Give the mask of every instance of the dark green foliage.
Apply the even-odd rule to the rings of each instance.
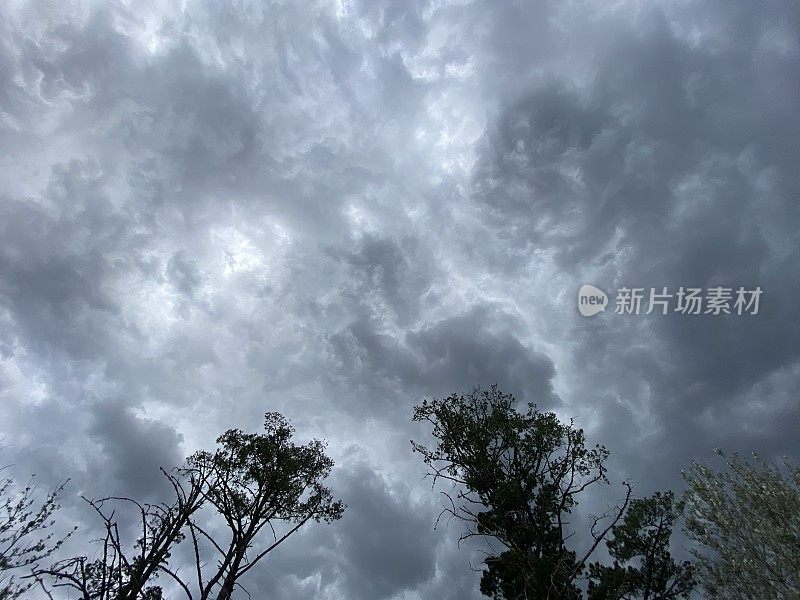
[[[476,390],[465,396],[453,395],[443,400],[426,400],[414,410],[414,420],[431,422],[436,443],[433,450],[412,441],[413,450],[422,455],[435,482],[445,479],[454,485],[452,493],[444,492],[449,500],[446,512],[466,522],[467,530],[463,537],[484,536],[500,541],[505,551],[487,558],[481,584],[482,593],[494,598],[580,598],[578,580],[598,540],[580,557],[565,545],[569,518],[580,494],[594,484],[607,484],[604,462],[608,454],[602,446],[587,448],[583,431],[560,421],[554,413],[542,413],[531,403],[524,412],[517,410],[515,398],[494,386],[488,390]]]
[[[330,522],[341,517],[344,507],[322,483],[332,470],[333,462],[324,452],[324,444],[316,439],[302,446],[293,442],[294,430],[283,416],[277,413],[266,413],[264,434],[248,434],[238,430],[229,430],[217,439],[218,449],[213,453],[202,451],[190,456],[187,472],[203,474],[209,480],[202,493],[204,498],[224,519],[230,535],[228,548],[219,548],[218,565],[209,578],[205,580],[198,569],[200,599],[208,598],[218,586],[218,600],[230,598],[238,579],[257,564],[260,560],[309,520]],[[250,552],[256,537],[265,527],[273,533],[278,522],[289,523],[289,529],[281,535],[275,535],[272,542],[259,551]],[[194,523],[192,527],[193,541],[196,531],[203,531]]]
[[[496,556],[490,556],[485,559],[486,568],[480,581],[480,592],[491,598],[513,600],[535,598],[548,598],[568,600],[578,600],[582,597],[579,589],[574,582],[576,578],[576,557],[574,552],[556,549],[551,552],[545,551],[537,556],[531,553],[507,550]]]
[[[277,413],[266,413],[263,434],[249,434],[237,429],[227,431],[217,439],[218,448],[213,454],[202,450],[189,458],[187,472],[204,473],[210,481],[202,495],[224,515],[236,521],[241,521],[246,529],[251,521],[255,529],[267,524],[259,521],[259,517],[293,521],[309,519],[331,521],[340,517],[343,509],[341,502],[334,501],[330,491],[322,483],[332,469],[333,461],[324,454],[324,442],[315,439],[304,445],[293,443],[294,430],[283,416]]]
[[[689,562],[678,563],[672,558],[669,548],[670,537],[679,515],[673,493],[669,491],[664,493],[658,492],[649,498],[632,500],[622,521],[611,529],[611,538],[605,543],[614,562],[611,567],[595,563],[589,566],[589,600],[663,600],[687,598],[694,587],[693,569]]]
[[[441,492],[448,498],[444,512],[461,520],[467,527],[461,539],[479,536],[501,543],[502,549],[486,557],[480,585],[481,593],[497,600],[543,599],[577,600],[583,597],[580,583],[585,576],[589,558],[604,540],[615,562],[610,568],[596,563],[589,566],[589,596],[592,600],[641,598],[647,600],[687,597],[694,584],[689,563],[674,563],[667,546],[676,520],[673,493],[658,494],[648,499],[631,501],[631,487],[625,482],[626,495],[617,507],[588,523],[587,547],[580,551],[567,545],[577,526],[569,520],[583,493],[595,485],[607,484],[605,461],[609,454],[603,446],[586,447],[584,432],[572,423],[562,423],[554,413],[539,411],[533,403],[518,409],[515,398],[494,386],[488,390],[475,389],[470,395],[453,395],[442,400],[426,400],[414,410],[413,420],[431,423],[435,444],[433,449],[412,441],[413,450],[421,454],[435,483],[450,482],[453,490]]]

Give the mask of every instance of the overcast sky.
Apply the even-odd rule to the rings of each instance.
[[[265,411],[281,411],[293,421],[301,438],[324,437],[337,467],[329,483],[350,508],[334,526],[311,526],[274,554],[247,582],[253,597],[355,599],[479,599],[472,550],[455,548],[456,524],[432,530],[439,503],[408,443],[427,434],[410,422],[412,406],[422,399],[494,384],[575,422],[611,451],[615,478],[632,477],[641,493],[680,485],[680,471],[692,459],[713,460],[712,447],[798,456],[800,449],[800,247],[800,5],[794,0],[525,2],[420,0],[95,2],[9,0],[0,7],[0,431],[18,476],[35,472],[48,485],[71,476],[63,517],[81,522],[78,495],[157,494],[160,466],[175,465],[230,426],[257,432]],[[615,314],[615,293],[621,287],[762,288],[758,315]],[[609,293],[608,310],[589,318],[578,314],[576,293],[587,282]]]

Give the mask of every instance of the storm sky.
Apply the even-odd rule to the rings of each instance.
[[[266,410],[290,417],[301,439],[324,438],[337,466],[328,483],[349,508],[334,526],[310,526],[273,554],[245,583],[254,598],[399,599],[477,599],[479,554],[455,543],[460,529],[453,523],[432,527],[441,505],[408,441],[429,435],[411,422],[411,408],[421,400],[493,384],[585,428],[590,442],[609,447],[614,482],[628,476],[642,493],[681,486],[680,472],[692,459],[713,460],[712,447],[798,457],[800,422],[800,5],[795,0],[522,2],[447,0],[94,2],[10,0],[0,10],[0,434],[16,475],[36,474],[46,486],[70,477],[63,518],[87,527],[79,495],[159,495],[159,466],[171,467],[230,427],[259,431]],[[758,315],[614,314],[614,292],[621,287],[762,287]],[[610,309],[588,319],[577,312],[577,290],[588,282],[610,294]]]

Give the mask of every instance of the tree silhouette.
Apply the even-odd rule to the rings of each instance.
[[[82,600],[157,600],[161,598],[161,588],[149,583],[161,572],[169,572],[168,561],[174,546],[184,538],[183,530],[187,527],[193,514],[203,505],[202,491],[207,482],[199,471],[194,471],[187,478],[183,472],[161,470],[174,491],[174,499],[169,503],[154,504],[142,503],[129,497],[108,497],[96,500],[84,498],[102,523],[104,535],[99,542],[99,558],[80,556],[64,559],[45,569],[35,568],[33,575],[48,596],[53,597],[45,582],[45,576],[53,580],[53,588],[64,588],[77,591]],[[133,507],[139,522],[139,536],[130,553],[120,533],[119,510],[125,507]]]
[[[205,577],[198,562],[196,574],[200,600],[209,599],[214,591],[218,600],[230,599],[239,578],[252,569],[262,559],[310,520],[330,522],[341,517],[344,507],[322,483],[332,470],[333,462],[324,452],[324,444],[317,439],[301,446],[292,441],[294,430],[283,416],[274,412],[265,414],[265,434],[247,434],[235,429],[228,431],[217,439],[219,447],[214,453],[202,451],[190,457],[187,472],[208,474],[208,483],[203,489],[203,497],[223,518],[228,530],[228,545],[222,545],[196,523],[190,523],[190,531],[197,556],[199,552],[199,535],[211,542],[218,555],[218,561],[210,576]],[[266,528],[274,535],[272,541],[253,550],[257,535]],[[288,524],[288,529],[279,535],[274,526],[279,523]]]
[[[620,526],[631,499],[632,487],[624,481],[625,497],[605,515],[593,517],[589,526],[586,547],[579,552],[568,544],[574,532],[571,515],[581,496],[594,485],[608,485],[605,463],[609,452],[602,446],[587,447],[584,432],[572,423],[562,423],[553,412],[540,412],[533,403],[519,411],[515,398],[494,386],[488,390],[476,388],[468,395],[454,394],[442,400],[426,400],[414,409],[413,421],[430,423],[436,443],[432,449],[412,440],[413,450],[421,454],[435,485],[441,481],[450,483],[453,489],[444,492],[446,505],[442,513],[456,517],[467,526],[461,539],[478,536],[501,545],[487,553],[480,585],[483,594],[496,599],[577,599],[583,597],[579,583],[599,543],[608,540],[620,560],[629,561],[632,545],[624,540],[640,537],[640,541],[658,552],[645,559],[649,580],[661,582],[662,568],[668,571],[671,558],[663,545],[671,532],[672,522],[663,510],[664,528],[652,541],[644,524],[654,501],[661,508],[660,500],[638,503],[628,522]],[[595,565],[593,573],[598,583],[618,574],[616,570],[602,571]],[[612,540],[609,536],[613,530],[618,534]]]
[[[588,600],[669,600],[688,597],[695,586],[693,566],[687,561],[675,562],[670,553],[669,544],[672,531],[679,515],[678,505],[672,492],[658,492],[648,498],[632,500],[622,522],[612,528],[611,537],[606,543],[614,565],[607,566],[596,563],[589,566]]]
[[[184,466],[169,472],[162,470],[173,490],[173,499],[170,503],[148,504],[126,497],[111,497],[88,501],[103,524],[104,536],[92,558],[81,556],[61,560],[47,569],[36,568],[32,576],[51,598],[54,589],[67,588],[77,592],[83,600],[160,600],[163,588],[152,583],[160,574],[169,578],[188,598],[229,600],[240,583],[240,578],[310,520],[330,522],[341,517],[345,506],[322,484],[334,465],[319,439],[300,445],[293,441],[294,430],[285,418],[277,413],[266,413],[263,434],[249,434],[237,429],[228,430],[217,439],[218,448],[212,452],[199,451],[188,458]],[[121,536],[119,505],[133,507],[138,516],[140,533],[131,551]],[[188,538],[191,542],[191,578],[183,577],[180,568],[169,564],[176,546]],[[199,518],[204,511],[211,512],[211,525]],[[272,535],[272,539],[260,540],[265,529]]]

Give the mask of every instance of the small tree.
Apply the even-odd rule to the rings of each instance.
[[[437,442],[433,450],[412,441],[413,450],[421,454],[435,483],[440,480],[453,483],[453,493],[443,492],[448,499],[444,512],[463,521],[468,528],[462,538],[481,536],[500,543],[503,551],[491,553],[486,560],[480,590],[489,597],[512,599],[581,598],[577,582],[596,547],[621,518],[629,501],[631,490],[628,485],[625,499],[610,513],[607,525],[602,526],[603,518],[596,518],[591,527],[591,541],[581,554],[567,546],[570,515],[582,493],[595,484],[607,484],[605,461],[609,453],[601,446],[586,448],[584,432],[571,424],[562,424],[554,413],[542,413],[531,403],[524,412],[517,411],[515,398],[494,386],[489,390],[476,389],[466,396],[455,394],[443,400],[426,400],[414,409],[413,420],[430,422]]]
[[[294,431],[285,418],[276,413],[266,413],[264,434],[248,434],[236,429],[228,431],[217,439],[219,447],[213,452],[201,451],[189,457],[185,466],[170,473],[162,470],[172,485],[174,497],[170,504],[143,504],[132,498],[110,497],[98,500],[88,500],[103,524],[104,534],[94,558],[79,556],[60,561],[48,569],[36,569],[33,575],[47,594],[52,594],[45,580],[52,580],[52,588],[68,588],[78,592],[82,600],[161,600],[162,588],[152,583],[159,574],[169,576],[190,600],[230,599],[241,578],[269,553],[310,520],[330,522],[341,517],[344,507],[322,483],[331,471],[334,462],[324,454],[324,444],[316,439],[302,446],[292,442]],[[117,508],[121,505],[133,507],[138,517],[140,534],[131,550],[121,537]],[[193,581],[187,580],[170,562],[175,546],[187,537],[191,540]],[[227,535],[219,535],[199,521],[199,512],[204,506],[212,508]],[[271,540],[256,549],[259,535],[265,528],[275,536]],[[217,560],[206,560],[209,548]],[[280,523],[286,526],[279,534]]]
[[[0,600],[5,600],[19,597],[33,585],[33,581],[22,581],[12,573],[33,566],[56,551],[71,533],[57,538],[53,528],[55,524],[54,514],[59,508],[59,501],[67,482],[60,483],[55,490],[46,494],[41,500],[37,502],[37,487],[32,480],[22,489],[18,489],[10,476],[0,482]]]
[[[684,499],[687,534],[699,545],[695,553],[699,578],[709,597],[736,600],[755,598],[766,600],[786,600],[800,597],[800,470],[787,459],[782,466],[766,463],[754,454],[752,462],[734,453],[729,457],[717,449],[716,453],[725,460],[726,468],[718,473],[704,464],[694,462],[684,477],[688,486]]]
[[[129,497],[108,497],[96,500],[84,499],[92,508],[102,523],[104,534],[99,543],[98,559],[81,556],[64,559],[45,569],[34,569],[33,576],[40,584],[46,594],[52,596],[45,579],[52,579],[54,588],[64,588],[76,591],[83,600],[159,600],[163,597],[161,588],[150,583],[161,572],[171,572],[167,563],[175,545],[185,537],[183,531],[192,516],[203,505],[202,490],[207,481],[202,472],[194,471],[187,477],[182,473],[169,473],[162,469],[174,492],[174,499],[168,503],[155,504],[143,503]],[[130,551],[120,533],[119,508],[132,507],[139,522],[139,535]]]
[[[610,537],[606,542],[609,553],[614,560],[613,565],[607,566],[596,563],[589,566],[588,600],[669,600],[688,597],[694,588],[693,566],[687,561],[677,563],[670,554],[669,545],[672,531],[680,513],[672,491],[663,493],[659,492],[648,498],[632,500],[622,522],[612,528]]]
[[[203,497],[223,518],[228,534],[227,544],[217,541],[194,521],[189,525],[197,562],[196,575],[200,599],[205,600],[216,594],[217,600],[230,599],[239,579],[267,555],[310,520],[330,522],[340,518],[344,509],[342,501],[334,500],[331,491],[322,484],[333,467],[333,461],[324,454],[324,443],[316,439],[302,446],[293,441],[294,430],[283,416],[274,412],[265,414],[265,434],[248,434],[236,429],[228,431],[217,439],[219,447],[214,453],[202,451],[190,456],[188,472],[208,473],[208,483],[203,489]],[[198,541],[201,537],[209,541],[217,553],[218,561],[209,574],[203,572]],[[253,546],[264,528],[273,533],[273,539],[253,552]],[[280,523],[286,524],[288,528],[278,535],[274,527]]]

